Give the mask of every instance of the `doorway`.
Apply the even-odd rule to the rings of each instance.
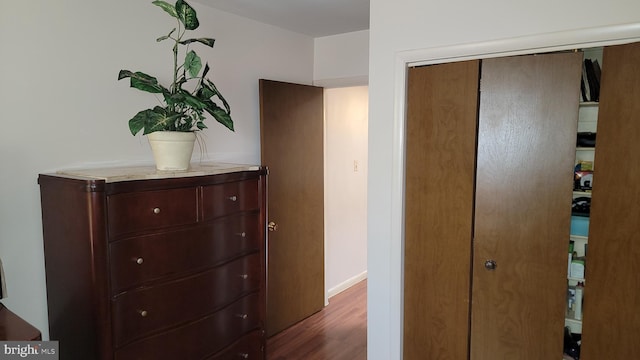
[[[269,247],[269,274],[271,294],[268,301],[267,315],[272,327],[268,333],[272,335],[305,318],[322,307],[304,305],[318,302],[326,306],[329,296],[335,295],[366,278],[366,218],[368,90],[366,86],[326,89],[266,80],[261,80],[262,151],[264,164],[270,168],[269,190],[270,204],[270,221],[280,222],[279,230],[270,232]],[[314,240],[299,230],[319,225],[324,229],[324,234]],[[325,256],[311,262],[308,256],[319,253],[317,243]],[[311,206],[308,201],[312,192],[323,196]],[[290,249],[310,249],[317,249],[294,256]],[[309,285],[317,283],[319,277],[320,281],[311,294],[304,289]],[[291,203],[289,212],[283,209],[285,201]],[[310,309],[294,314],[293,310],[299,308]],[[318,176],[318,166],[322,167],[324,175]],[[322,138],[318,153],[317,137]],[[317,90],[319,90],[320,106],[315,105],[318,99]],[[321,278],[316,270],[326,275]],[[305,156],[312,150],[314,156]],[[289,216],[297,219],[289,222]]]
[[[324,89],[325,129],[325,284],[327,298],[335,295],[366,278],[367,274],[367,170],[368,158],[367,154],[368,118],[368,86],[357,86],[355,87],[329,88]]]

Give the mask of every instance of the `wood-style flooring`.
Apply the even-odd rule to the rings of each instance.
[[[366,360],[367,319],[366,315],[366,279],[329,299],[329,305],[319,312],[268,339],[267,344],[267,360]]]

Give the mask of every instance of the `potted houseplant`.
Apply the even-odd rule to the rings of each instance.
[[[183,0],[177,0],[174,6],[162,0],[151,2],[177,20],[177,27],[172,29],[169,33],[157,39],[158,42],[168,40],[173,42],[173,62],[172,83],[167,87],[161,85],[155,77],[139,71],[120,70],[118,80],[130,78],[130,87],[147,92],[161,95],[161,105],[138,112],[129,122],[129,129],[134,136],[140,132],[149,138],[156,162],[156,167],[160,170],[186,170],[189,165],[195,139],[195,131],[207,128],[204,122],[206,113],[210,114],[217,122],[234,132],[233,122],[230,115],[230,106],[212,81],[206,78],[210,69],[207,63],[203,66],[201,59],[194,50],[189,49],[190,45],[199,43],[212,48],[215,40],[211,38],[193,38],[185,39],[185,33],[199,27],[196,11]],[[177,145],[189,154],[177,155],[178,149],[166,148],[168,138],[178,138]],[[174,159],[162,160],[167,155]]]

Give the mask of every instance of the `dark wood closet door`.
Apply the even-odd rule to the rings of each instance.
[[[590,360],[615,359],[637,359],[640,355],[640,313],[638,309],[640,302],[640,169],[637,162],[640,151],[640,42],[634,44],[606,47],[603,54],[603,66],[596,148],[596,170],[594,178],[586,272],[582,352],[581,359]]]
[[[409,69],[408,80],[405,217],[404,359],[467,359],[468,351],[470,268],[478,95],[479,60],[413,68]]]
[[[563,327],[566,293],[567,254],[578,104],[582,57],[580,53],[563,53],[490,59],[482,62],[481,96],[479,119],[471,321],[471,360],[516,359],[520,360],[561,359],[563,347]],[[488,261],[495,261],[496,268],[490,271]]]

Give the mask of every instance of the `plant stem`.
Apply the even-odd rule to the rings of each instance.
[[[177,62],[178,48],[178,44],[177,41],[173,48],[174,58],[174,77],[171,91],[173,95],[174,93],[175,95],[177,88],[176,90],[177,76]]]
[[[178,93],[177,79],[178,81],[178,50],[179,42],[182,38],[183,34],[181,27],[181,23],[178,19],[178,34],[177,38],[173,38],[174,42],[173,53],[173,76],[173,82],[172,86],[170,90],[172,95]],[[168,108],[172,111],[175,111],[175,105],[172,105]]]
[[[175,43],[173,48],[174,62],[174,69],[173,73],[174,77],[173,81],[172,94],[178,93],[177,79],[178,81],[178,50],[179,44],[184,34],[185,30],[182,29],[181,23],[179,20],[177,21],[178,27],[177,37],[173,39]]]

